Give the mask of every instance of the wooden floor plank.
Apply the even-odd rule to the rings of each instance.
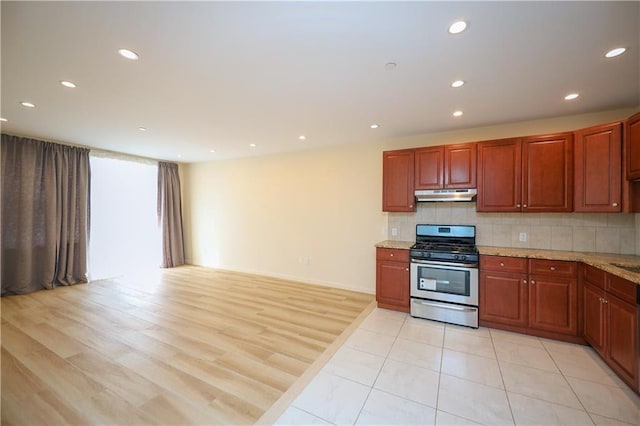
[[[249,424],[258,420],[292,389],[297,388],[308,369],[327,357],[325,352],[372,302],[372,295],[248,274],[189,266],[129,276],[1,299],[2,377],[0,398],[3,424]]]

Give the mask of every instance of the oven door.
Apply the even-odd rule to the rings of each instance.
[[[411,261],[411,267],[410,278],[411,288],[410,293],[411,297],[456,303],[474,306],[478,306],[478,267],[455,266],[434,262],[423,261],[425,262]]]

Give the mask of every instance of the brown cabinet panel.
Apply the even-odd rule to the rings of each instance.
[[[554,276],[575,278],[576,276],[578,267],[576,262],[568,261],[563,261],[540,259],[529,259],[529,274],[545,274]]]
[[[417,149],[415,152],[415,189],[438,189],[443,188],[444,182],[444,148],[441,146],[432,147]]]
[[[575,201],[574,210],[581,212],[619,212],[622,208],[621,186],[622,178],[622,123],[618,122],[610,124],[602,125],[580,130],[575,133],[574,175],[574,189]]]
[[[577,334],[577,280],[569,278],[565,278],[549,275],[530,275],[529,284],[529,327],[554,332],[573,335]]]
[[[523,169],[522,174],[522,212],[570,212],[573,208],[573,133],[563,133],[554,135],[530,137],[524,138],[522,144]]]
[[[605,306],[604,302],[605,295],[604,291],[599,288],[586,283],[583,287],[583,332],[585,340],[597,351],[603,356],[605,356],[604,350],[605,344]]]
[[[631,180],[640,179],[640,113],[638,113],[629,118],[626,122],[626,138],[625,142],[626,146],[625,152],[626,156],[626,176],[627,180]]]
[[[637,293],[637,284],[612,274],[607,274],[606,287],[606,291],[627,302],[632,304],[636,304]]]
[[[388,151],[383,153],[383,211],[392,212],[411,212],[415,211],[414,187],[414,150],[402,150],[400,151]]]
[[[409,311],[410,274],[409,269],[409,250],[378,248],[376,250],[376,299],[380,307],[397,310],[405,312]]]
[[[444,188],[476,188],[476,173],[477,153],[476,144],[461,144],[457,145],[448,145],[444,146]]]
[[[497,273],[481,270],[480,274],[479,311],[479,317],[481,320],[492,321],[504,324],[518,326],[526,326],[527,322],[527,311],[526,276],[519,274]]]
[[[583,263],[581,266],[581,273],[583,280],[587,281],[591,284],[596,286],[604,290],[605,288],[606,272],[598,268]]]
[[[527,274],[527,259],[525,258],[480,255],[480,270],[487,270],[504,273],[516,273]]]
[[[609,364],[620,376],[624,381],[631,385],[634,389],[638,390],[638,333],[637,310],[635,304],[627,303],[611,295],[607,295],[607,321],[608,325],[607,330],[608,334],[607,347],[607,352]]]
[[[480,212],[516,212],[521,210],[522,162],[522,143],[520,138],[481,142],[477,144],[477,176],[478,190],[476,210]]]

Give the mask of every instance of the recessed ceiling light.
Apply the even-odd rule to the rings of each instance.
[[[371,129],[375,129],[379,128],[379,125],[377,124],[371,124],[370,127]]]
[[[249,143],[249,147],[254,148],[257,146],[255,143],[251,143],[250,145]]]
[[[389,62],[385,64],[385,69],[388,70],[392,70],[396,68],[397,66],[397,64],[393,62]]]
[[[458,34],[462,32],[466,29],[467,25],[468,24],[464,21],[459,21],[452,23],[448,30],[450,34]]]
[[[453,114],[454,117],[459,117],[463,115],[463,112],[459,110],[457,112],[456,110]]]
[[[567,95],[563,98],[566,100],[573,100],[579,97],[579,94],[577,93],[572,93]]]
[[[606,58],[612,58],[620,55],[626,52],[626,48],[622,47],[617,47],[619,48],[615,48],[607,52],[605,55]]]
[[[0,117],[0,122],[6,122],[9,120],[5,118],[3,118],[5,117]]]
[[[128,49],[122,48],[118,49],[118,53],[122,56],[128,59],[133,60],[138,60],[140,56],[136,53]]]
[[[456,88],[458,88],[464,85],[466,83],[462,80],[457,80],[451,83],[451,87]]]
[[[31,108],[35,108],[35,104],[25,101],[21,101],[20,104],[25,107]]]
[[[305,135],[301,135],[297,138],[300,140],[306,140],[306,136]]]
[[[63,81],[65,80],[61,81],[60,80],[60,84],[68,88],[75,88],[78,86],[74,83],[69,81]]]
[[[138,130],[141,131],[145,131],[148,129],[144,127],[138,127]]]
[[[214,153],[217,151],[214,149],[210,149],[209,153],[210,151],[210,153]]]
[[[179,154],[178,153],[177,158],[182,158],[182,156],[183,155]]]

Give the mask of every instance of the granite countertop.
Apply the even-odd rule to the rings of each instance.
[[[640,273],[625,270],[613,264],[615,264],[640,267],[640,256],[605,253],[563,251],[537,249],[477,246],[481,255],[488,255],[531,258],[554,260],[575,261],[582,262],[598,268],[640,285]],[[386,240],[378,243],[374,246],[381,248],[404,249],[409,249],[415,242]]]

